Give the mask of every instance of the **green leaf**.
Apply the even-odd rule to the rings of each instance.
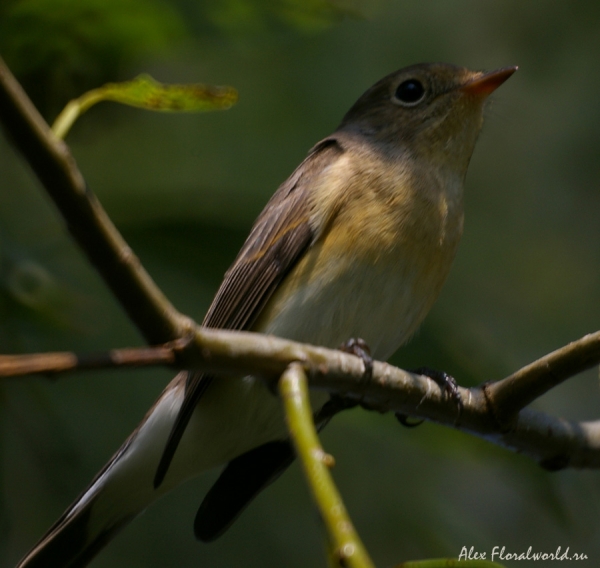
[[[168,112],[195,112],[227,109],[237,102],[238,96],[237,91],[230,87],[219,87],[200,84],[161,84],[148,75],[141,75],[130,81],[119,83],[109,83],[99,88],[89,91],[80,97],[69,102],[56,119],[52,127],[54,134],[59,138],[64,138],[77,118],[93,105],[104,100],[112,101],[149,110]]]

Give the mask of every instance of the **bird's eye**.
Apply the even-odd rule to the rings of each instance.
[[[425,90],[421,82],[415,79],[410,79],[401,83],[397,88],[395,94],[395,98],[401,103],[408,106],[415,105],[423,99],[425,92]]]

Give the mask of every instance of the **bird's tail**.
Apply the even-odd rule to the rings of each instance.
[[[17,568],[76,568],[86,566],[99,551],[139,512],[125,511],[120,514],[115,513],[112,517],[101,521],[98,517],[98,507],[102,508],[103,492],[106,484],[101,482],[103,477],[107,476],[118,455],[123,453],[124,445],[99,474],[91,484],[62,515],[23,559],[18,563]]]
[[[75,511],[71,509],[64,514],[50,529],[30,552],[22,559],[16,568],[45,568],[52,567],[77,568],[86,566],[93,558],[99,552],[134,515],[122,518],[112,524],[92,533],[90,531],[90,519],[93,503],[89,503]]]
[[[171,479],[157,490],[153,486],[152,480],[160,457],[160,452],[166,440],[181,401],[185,374],[181,373],[167,388],[137,429],[133,432],[117,452],[73,503],[20,562],[16,568],[77,568],[86,566],[99,551],[126,525],[149,505],[183,479]]]
[[[267,444],[267,449],[258,448],[245,458],[241,454],[286,435],[279,402],[260,382],[226,380],[214,385],[200,403],[191,419],[163,482],[159,487],[154,487],[154,478],[164,447],[183,402],[187,372],[181,372],[168,386],[138,427],[87,488],[21,561],[16,568],[77,568],[85,566],[124,526],[154,501],[182,482],[199,473],[225,463],[232,462],[200,511],[196,524],[198,537],[211,541],[227,528],[249,501],[291,462],[294,456],[286,442]],[[266,428],[264,418],[256,420],[257,412],[259,419],[264,414],[269,417]]]

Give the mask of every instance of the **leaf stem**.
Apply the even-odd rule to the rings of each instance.
[[[320,444],[314,424],[309,399],[307,377],[301,365],[293,362],[283,374],[279,382],[279,390],[283,400],[289,429],[296,451],[301,462],[310,488],[328,532],[334,551],[330,558],[337,560],[337,566],[346,566],[352,568],[375,568],[354,528],[338,491],[328,469],[333,466],[333,457],[325,452]]]

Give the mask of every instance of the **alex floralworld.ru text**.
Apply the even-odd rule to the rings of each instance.
[[[569,546],[563,552],[560,546],[553,552],[533,552],[531,545],[526,552],[507,552],[505,546],[494,546],[489,557],[487,552],[479,552],[472,546],[468,549],[464,545],[459,555],[458,560],[487,560],[496,561],[519,560],[528,560],[532,561],[541,560],[588,560],[587,555],[579,553],[569,553]]]

